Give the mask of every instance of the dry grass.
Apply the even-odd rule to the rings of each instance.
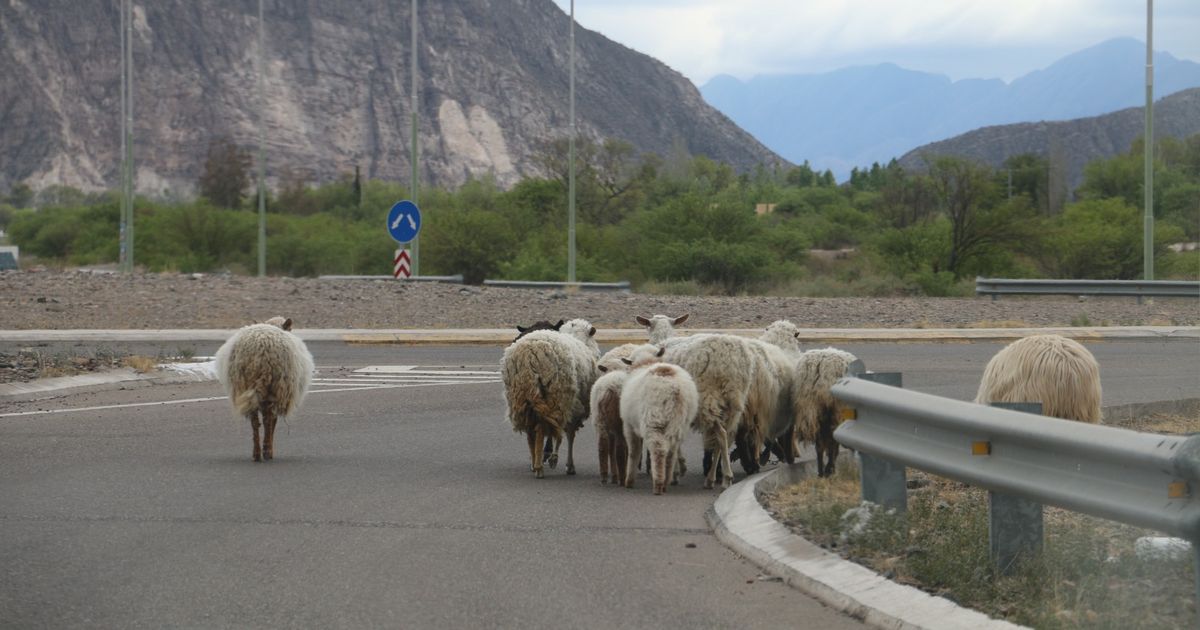
[[[988,556],[987,499],[986,491],[910,469],[909,511],[903,515],[876,514],[867,530],[848,537],[841,517],[860,503],[861,487],[855,467],[845,464],[831,479],[808,479],[763,497],[774,516],[813,542],[872,569],[889,578],[943,596],[996,617],[1040,628],[1137,628],[1194,627],[1196,617],[1191,559],[1146,562],[1133,553],[1136,538],[1163,534],[1051,507],[1045,508],[1045,545],[1042,554],[1026,561],[1014,575],[996,576]],[[1177,434],[1200,432],[1200,415],[1157,414],[1121,422],[1121,426],[1138,430]]]
[[[133,355],[122,358],[121,363],[124,366],[132,369],[139,373],[146,373],[155,370],[158,364],[156,358],[138,355]]]

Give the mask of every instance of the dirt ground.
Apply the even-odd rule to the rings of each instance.
[[[0,271],[0,330],[51,329],[229,329],[280,314],[294,318],[297,328],[426,329],[451,328],[510,328],[537,320],[582,317],[601,327],[636,327],[633,318],[639,314],[692,314],[687,326],[699,328],[755,328],[783,318],[807,328],[915,328],[1168,325],[1193,326],[1200,324],[1200,303],[1196,299],[1160,298],[1140,306],[1134,298],[1080,298],[1060,296],[1012,297],[1002,299],[902,297],[896,298],[724,297],[671,296],[628,293],[582,293],[377,280],[339,280],[188,274],[119,274],[50,270]]]

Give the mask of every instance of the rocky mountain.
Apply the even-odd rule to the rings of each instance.
[[[1126,38],[1107,41],[1067,56],[1046,67],[1006,83],[998,79],[969,79],[954,81],[943,75],[909,70],[890,64],[846,68],[821,74],[761,76],[744,81],[728,76],[715,77],[700,89],[707,100],[764,143],[792,162],[809,161],[816,169],[832,169],[841,179],[854,167],[886,162],[916,147],[985,126],[1045,120],[1064,120],[1104,114],[1144,102],[1145,43]],[[1200,85],[1200,64],[1155,52],[1155,95],[1162,96]]]
[[[419,139],[422,182],[451,186],[488,173],[506,186],[538,170],[533,158],[547,142],[568,133],[568,17],[550,0],[425,0],[419,3]],[[403,0],[266,1],[265,113],[269,180],[286,169],[308,172],[313,181],[329,181],[360,166],[368,177],[408,181],[410,169],[410,3]],[[21,180],[36,188],[63,183],[89,190],[117,187],[119,177],[120,19],[118,0],[6,0],[0,3],[0,191]],[[187,192],[195,185],[211,138],[227,135],[242,146],[256,146],[257,1],[142,0],[134,5],[135,133],[136,186],[142,193]],[[623,139],[639,150],[666,154],[675,146],[744,168],[781,159],[710,106],[686,78],[659,62],[576,25],[577,121],[581,137]]]
[[[925,156],[948,155],[967,157],[998,167],[1010,156],[1031,153],[1049,157],[1053,165],[1061,165],[1065,171],[1065,186],[1072,191],[1082,183],[1084,166],[1094,159],[1107,158],[1129,151],[1134,140],[1144,134],[1144,107],[1134,107],[1104,115],[1065,121],[1012,124],[987,127],[914,149],[901,157],[898,163],[907,169],[920,169],[924,167]],[[1168,95],[1154,103],[1154,137],[1184,138],[1200,132],[1200,87]]]

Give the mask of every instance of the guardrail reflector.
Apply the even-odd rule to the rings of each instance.
[[[972,444],[972,455],[991,455],[991,446],[990,441],[974,441]]]
[[[840,417],[842,421],[848,420],[852,420],[857,419],[857,409],[844,407],[841,410]]]
[[[1168,498],[1175,499],[1189,498],[1190,494],[1187,482],[1177,481],[1169,484],[1168,487]]]

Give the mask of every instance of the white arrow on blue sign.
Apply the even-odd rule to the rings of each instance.
[[[403,243],[411,242],[419,233],[421,225],[421,214],[416,204],[408,200],[402,200],[394,205],[389,212],[387,220],[387,229],[392,238],[398,242]]]

